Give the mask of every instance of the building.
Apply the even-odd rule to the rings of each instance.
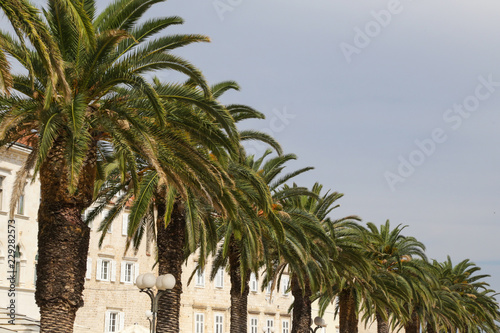
[[[131,249],[125,252],[126,230],[128,215],[126,211],[116,219],[108,233],[101,248],[98,248],[98,219],[93,223],[89,251],[84,298],[85,306],[78,311],[74,329],[75,333],[90,333],[117,332],[126,327],[136,324],[149,328],[146,311],[150,310],[150,298],[141,293],[135,285],[135,278],[140,274],[152,271],[155,261],[155,250],[148,252],[144,243],[136,253]],[[16,207],[15,222],[9,227],[8,218],[9,204],[17,171],[21,168],[30,151],[29,147],[17,143],[9,149],[1,148],[0,153],[0,308],[6,308],[10,305],[9,289],[11,284],[9,270],[9,230],[14,230],[15,238],[15,246],[11,245],[10,250],[14,252],[15,267],[18,277],[15,281],[15,310],[19,319],[33,327],[33,319],[39,319],[39,311],[34,299],[37,257],[37,214],[40,197],[40,185],[38,181],[27,183]],[[209,281],[209,268],[197,272],[188,286],[188,278],[196,268],[196,257],[192,256],[184,268],[180,320],[180,331],[184,333],[218,333],[229,332],[230,314],[230,285],[229,276],[224,270],[219,271],[214,281]],[[248,306],[248,333],[269,332],[290,333],[292,321],[288,309],[294,299],[284,286],[288,285],[288,278],[284,275],[281,288],[270,293],[269,289],[262,291],[256,276],[251,276]],[[333,309],[324,316],[329,326],[320,333],[336,333],[338,326],[333,318]],[[360,333],[366,332],[360,326]],[[318,313],[313,311],[313,317]],[[375,327],[369,331],[376,331]]]

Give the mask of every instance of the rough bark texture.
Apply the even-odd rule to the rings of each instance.
[[[382,319],[382,318],[378,312],[377,312],[376,316],[377,322],[377,333],[389,333],[389,329],[388,322]]]
[[[184,261],[185,225],[185,210],[182,201],[179,199],[175,201],[170,221],[166,229],[164,219],[166,207],[165,202],[160,199],[157,203],[158,216],[157,217],[157,237],[159,274],[172,274],[176,280],[176,284],[173,290],[167,292],[160,297],[158,304],[157,333],[179,333],[179,323],[181,302],[182,286],[182,265]]]
[[[72,332],[76,312],[83,304],[83,298],[82,293],[84,288],[90,229],[83,222],[81,217],[82,211],[91,204],[93,187],[95,179],[95,164],[96,160],[95,149],[91,148],[80,175],[77,190],[73,195],[68,192],[68,174],[64,159],[62,140],[56,140],[45,161],[40,167],[41,199],[38,215],[38,258],[35,300],[40,309],[40,332]]]
[[[233,236],[231,236],[229,250],[229,259],[230,271],[231,289],[230,293],[231,297],[230,324],[230,333],[247,333],[247,304],[249,291],[249,287],[248,283],[250,274],[246,274],[246,279],[243,281],[240,270],[240,250],[238,245]],[[244,283],[244,288],[241,287]]]
[[[350,289],[344,289],[339,295],[339,333],[358,333],[358,317],[356,311],[356,307],[355,300]]]
[[[420,331],[420,322],[417,313],[414,311],[413,311],[411,316],[411,320],[405,325],[405,332],[408,333],[419,333]]]
[[[308,333],[312,321],[311,318],[311,303],[310,299],[312,294],[309,282],[307,279],[305,282],[304,289],[302,289],[296,276],[292,275],[291,280],[291,287],[292,295],[294,296],[293,309],[292,328],[291,333]]]

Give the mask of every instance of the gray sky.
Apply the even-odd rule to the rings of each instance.
[[[367,222],[409,225],[405,234],[414,236],[426,245],[428,257],[444,260],[449,253],[455,263],[468,257],[493,277],[489,281],[494,289],[500,290],[500,176],[499,132],[500,118],[500,2],[487,0],[471,1],[354,1],[170,0],[153,11],[158,15],[179,15],[185,19],[185,24],[170,31],[182,33],[202,33],[211,37],[212,43],[187,47],[180,53],[202,69],[211,83],[231,79],[241,84],[242,92],[225,94],[224,102],[248,104],[265,113],[268,119],[244,125],[272,133],[281,143],[287,153],[295,153],[299,158],[289,169],[312,165],[315,169],[297,180],[299,184],[310,186],[317,180],[327,188],[346,194],[341,200],[342,206],[332,216],[359,215]],[[254,146],[249,150],[260,154],[264,147]]]

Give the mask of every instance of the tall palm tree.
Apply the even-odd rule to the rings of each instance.
[[[168,184],[160,184],[157,180],[159,175],[152,165],[145,163],[141,157],[137,158],[140,165],[138,194],[133,198],[128,229],[129,234],[128,245],[132,242],[137,249],[144,235],[150,235],[148,242],[155,241],[157,246],[159,274],[171,273],[176,279],[176,284],[171,292],[162,296],[159,301],[157,331],[162,332],[178,332],[182,289],[182,265],[186,258],[205,242],[215,242],[217,238],[213,220],[216,213],[226,217],[234,209],[235,203],[231,193],[232,181],[226,175],[223,164],[229,155],[236,153],[236,143],[222,129],[231,127],[232,117],[215,118],[212,114],[205,112],[206,105],[191,102],[199,99],[194,95],[189,101],[176,98],[176,103],[169,111],[165,119],[166,126],[174,128],[185,136],[188,144],[197,150],[201,157],[193,167],[177,170],[174,177],[167,176]],[[96,216],[114,194],[122,193],[115,206],[101,224],[100,230],[107,230],[118,212],[123,208],[135,192],[130,185],[135,180],[129,176],[126,182],[119,182],[119,177],[114,176],[115,184],[111,187],[107,186],[101,193],[101,205],[88,215],[90,219]],[[167,86],[155,79],[155,88],[167,108],[171,93]],[[224,82],[212,87],[213,98],[217,98],[223,89],[237,89],[235,82]],[[163,155],[158,158],[162,165],[168,166],[174,156]],[[188,187],[184,195],[176,189],[176,182]],[[156,220],[149,218],[156,211]],[[102,232],[101,242],[107,233]],[[202,251],[207,246],[201,246]],[[189,87],[189,82],[184,86]]]
[[[0,33],[2,53],[14,57],[29,73],[12,75],[13,79],[11,95],[0,100],[0,146],[23,139],[34,147],[16,183],[23,184],[29,170],[34,169],[34,175],[40,174],[41,199],[38,217],[39,225],[38,243],[39,247],[38,276],[35,297],[40,308],[42,332],[71,332],[77,309],[83,305],[82,295],[89,239],[89,227],[81,220],[81,214],[92,202],[94,184],[100,173],[99,165],[108,153],[122,155],[131,174],[136,174],[135,154],[139,153],[158,171],[158,181],[164,182],[179,169],[162,169],[157,156],[165,151],[176,157],[170,161],[184,164],[187,170],[195,160],[189,156],[197,156],[195,149],[182,150],[190,145],[177,146],[183,137],[164,125],[166,109],[157,92],[145,78],[150,72],[163,69],[172,69],[185,73],[209,93],[200,72],[188,62],[171,54],[169,50],[195,42],[208,41],[206,37],[198,35],[181,35],[156,38],[152,37],[168,27],[183,22],[177,17],[152,19],[142,23],[138,21],[149,8],[162,0],[117,0],[96,17],[95,1],[49,0],[43,20],[39,12],[23,0],[2,2],[2,8],[15,29],[19,38],[15,38],[4,32]],[[171,99],[185,91],[172,87]],[[33,48],[24,43],[24,36],[29,37]]]
[[[325,225],[328,229],[328,234],[334,238],[336,247],[338,248],[338,257],[332,260],[332,265],[336,274],[340,280],[329,288],[314,296],[319,299],[320,310],[320,314],[324,313],[329,305],[337,298],[337,303],[336,312],[339,318],[339,333],[358,333],[359,311],[360,307],[365,294],[369,293],[372,289],[370,284],[371,276],[374,270],[373,262],[368,258],[366,249],[363,245],[363,233],[367,231],[357,223],[358,219],[347,220],[341,219]]]
[[[231,332],[247,332],[247,304],[249,289],[249,280],[251,272],[258,274],[259,269],[268,256],[269,242],[281,242],[284,221],[283,217],[288,216],[287,212],[282,211],[282,207],[279,203],[279,198],[287,198],[283,193],[277,194],[276,189],[293,177],[312,168],[304,168],[285,175],[280,175],[286,163],[296,158],[293,154],[280,155],[281,150],[278,144],[270,137],[262,137],[256,132],[247,131],[243,133],[246,138],[254,138],[271,144],[278,152],[278,156],[266,160],[272,150],[266,151],[262,156],[256,159],[252,155],[232,164],[232,173],[237,183],[238,194],[242,204],[235,218],[221,220],[220,234],[223,240],[215,258],[212,270],[212,278],[219,268],[228,266],[231,280]],[[271,193],[271,198],[263,197],[272,202],[271,211],[267,211],[263,208],[266,202],[262,202],[262,195],[257,191],[261,186]],[[256,175],[256,178],[248,178],[248,175]]]
[[[365,316],[375,315],[377,322],[377,331],[380,333],[389,333],[389,317],[391,314],[396,316],[402,313],[401,304],[410,302],[411,288],[408,282],[403,275],[406,266],[410,264],[414,258],[426,259],[424,244],[416,240],[414,237],[401,235],[405,226],[398,225],[395,229],[391,229],[389,219],[385,224],[381,225],[379,229],[374,223],[367,223],[368,230],[365,234],[365,240],[370,255],[375,261],[378,270],[374,276],[374,281],[379,288],[375,289],[370,296],[365,301]]]
[[[338,270],[343,270],[345,265],[354,257],[352,252],[348,251],[344,254],[340,253],[342,249],[336,242],[342,239],[341,235],[346,236],[347,225],[351,227],[360,219],[356,216],[349,216],[334,221],[328,216],[335,208],[339,207],[337,200],[344,196],[337,192],[327,192],[321,196],[322,185],[315,183],[311,191],[316,196],[303,196],[291,198],[284,206],[290,205],[305,211],[314,216],[320,224],[322,232],[308,237],[313,240],[315,246],[310,248],[318,251],[312,251],[306,265],[292,269],[292,293],[294,297],[294,306],[292,332],[308,332],[311,321],[311,304],[312,300],[322,294],[331,294],[331,289],[342,281]],[[339,265],[340,254],[344,256],[345,262]],[[300,279],[301,275],[306,277],[302,283]],[[346,249],[350,246],[343,239]],[[337,262],[337,266],[333,263]]]

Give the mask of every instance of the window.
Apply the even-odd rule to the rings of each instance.
[[[122,228],[122,235],[125,236],[127,235],[129,219],[129,215],[128,213],[124,213],[123,215]]]
[[[86,270],[86,274],[85,278],[87,279],[91,279],[92,273],[92,260],[91,258],[87,258]]]
[[[214,320],[214,333],[223,333],[223,315],[219,314],[216,314]]]
[[[258,319],[256,318],[251,318],[250,321],[250,333],[258,333]]]
[[[125,283],[131,284],[135,283],[136,278],[138,275],[139,270],[138,263],[122,261],[121,263],[121,267],[120,282]]]
[[[17,207],[17,214],[22,215],[24,215],[24,211],[25,199],[24,193],[19,197]]]
[[[286,296],[290,293],[288,291],[289,285],[289,276],[287,275],[282,275],[281,280],[281,284],[282,294]]]
[[[110,281],[114,282],[116,279],[116,269],[115,271],[116,264],[114,260],[108,259],[98,259],[97,264],[97,271],[96,280],[103,281]]]
[[[196,286],[200,287],[204,287],[205,285],[205,278],[204,271],[200,269],[197,270],[196,281]]]
[[[19,245],[17,245],[15,249],[14,258],[15,256],[15,284],[16,286],[20,286],[21,268],[21,259],[22,253],[21,253]]]
[[[272,319],[267,319],[266,332],[266,333],[270,333],[274,330],[272,330],[274,325],[274,320]]]
[[[37,277],[37,273],[38,257],[38,252],[35,257],[34,268],[34,285],[36,285]]]
[[[224,286],[224,270],[223,268],[219,268],[215,277],[215,287],[218,288],[223,288]]]
[[[289,321],[287,320],[283,320],[282,323],[282,333],[289,333]]]
[[[196,313],[195,316],[195,333],[204,333],[204,314],[200,313]]]
[[[259,291],[258,290],[258,282],[255,273],[251,273],[250,280],[249,285],[250,283],[250,291],[255,292]]]
[[[124,328],[124,313],[120,311],[114,310],[107,310],[105,316],[106,314],[105,321],[105,332],[118,332]]]

